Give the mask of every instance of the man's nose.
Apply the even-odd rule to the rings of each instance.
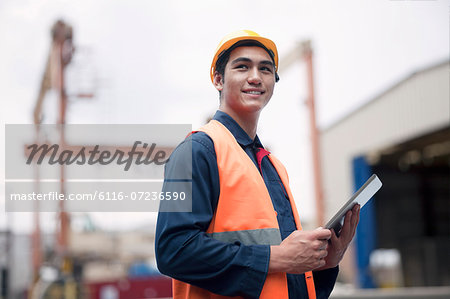
[[[248,83],[251,84],[260,84],[262,80],[258,68],[254,67],[255,68],[251,68],[249,74],[248,79]]]

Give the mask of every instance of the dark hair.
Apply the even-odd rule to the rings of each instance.
[[[274,56],[273,52],[269,50],[263,45],[259,42],[254,40],[244,40],[238,42],[220,54],[217,60],[216,64],[215,69],[222,77],[224,79],[225,68],[227,63],[228,63],[231,51],[238,47],[250,46],[251,47],[253,46],[260,47],[267,51],[269,55],[274,63]],[[275,82],[279,82],[279,77],[277,72],[275,72]]]

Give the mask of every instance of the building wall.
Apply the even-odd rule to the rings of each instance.
[[[354,158],[362,155],[376,158],[378,153],[407,140],[439,129],[448,126],[450,121],[449,76],[449,62],[445,62],[415,73],[381,94],[371,101],[321,133],[320,140],[321,151],[323,188],[325,204],[325,215],[328,220],[353,193],[353,183],[352,162]],[[351,271],[354,267],[351,255],[347,254],[342,266],[342,274],[346,281],[354,281],[354,275]]]

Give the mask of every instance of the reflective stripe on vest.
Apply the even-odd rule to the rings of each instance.
[[[214,239],[229,243],[239,242],[245,245],[279,245],[281,242],[281,234],[279,229],[275,228],[268,228],[264,229],[245,230],[237,231],[215,232],[208,234]]]
[[[259,244],[264,245],[279,245],[281,241],[281,236],[275,211],[269,193],[262,177],[254,163],[237,142],[231,132],[218,121],[213,120],[198,130],[207,134],[213,141],[216,154],[219,174],[220,192],[218,203],[207,232],[212,238],[225,242],[232,243],[239,242],[245,245]],[[259,298],[266,299],[273,298],[282,299],[289,299],[286,273],[268,273]],[[173,286],[173,298],[227,298],[174,279]],[[297,228],[301,230],[301,226],[299,218],[288,183],[287,173],[284,167],[273,155],[268,155],[270,160],[278,173],[288,194]],[[312,273],[308,271],[305,275],[309,299],[316,299]]]

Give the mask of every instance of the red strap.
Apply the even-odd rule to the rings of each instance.
[[[257,162],[261,173],[262,175],[262,169],[261,167],[262,159],[266,156],[270,154],[271,153],[263,148],[258,148],[257,153],[256,151],[256,156]]]

